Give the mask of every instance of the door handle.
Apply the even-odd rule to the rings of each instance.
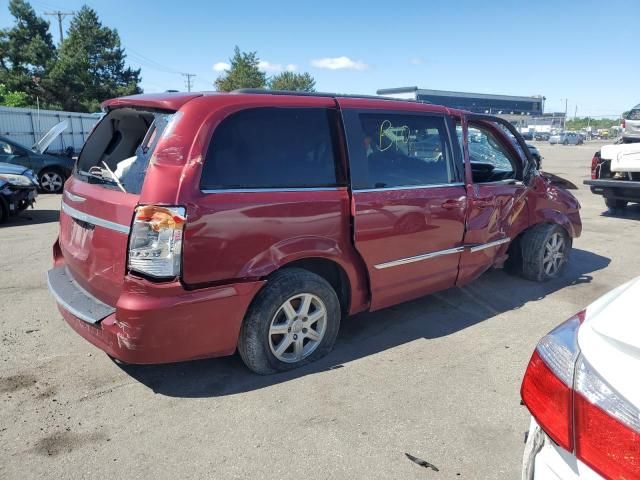
[[[471,202],[472,206],[478,208],[485,208],[494,207],[495,205],[495,198],[493,197],[489,197],[487,198],[483,198],[473,199]]]
[[[441,208],[446,209],[455,209],[462,208],[464,205],[464,200],[447,200],[441,204]]]

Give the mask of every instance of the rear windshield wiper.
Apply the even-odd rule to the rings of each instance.
[[[114,179],[103,176],[101,167],[94,166],[96,167],[91,167],[90,171],[79,171],[79,173],[84,175],[98,182],[95,183],[107,184],[111,185],[118,186],[118,184]]]

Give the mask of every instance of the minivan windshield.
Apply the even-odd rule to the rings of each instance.
[[[171,120],[175,117],[174,113],[147,111],[130,108],[121,108],[110,111],[99,123],[87,141],[79,157],[75,176],[81,180],[102,185],[108,188],[121,190],[130,193],[140,193],[150,159],[158,142]]]

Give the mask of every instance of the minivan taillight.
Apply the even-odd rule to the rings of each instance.
[[[603,380],[582,355],[577,343],[577,334],[585,314],[584,310],[542,338],[528,365],[521,388],[521,395],[525,404],[540,426],[551,439],[567,451],[574,452],[579,459],[607,478],[640,478],[640,410],[632,405]]]
[[[159,279],[167,279],[179,276],[181,271],[182,243],[183,234],[186,218],[185,207],[171,207],[147,205],[137,207],[134,218],[129,241],[128,264],[128,269]]]

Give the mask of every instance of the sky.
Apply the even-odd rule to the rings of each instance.
[[[185,79],[180,73],[194,73],[194,90],[213,90],[213,82],[224,69],[237,44],[242,51],[256,51],[266,73],[272,75],[283,70],[312,73],[318,91],[371,94],[382,88],[409,86],[432,89],[514,95],[545,95],[545,111],[564,111],[566,101],[569,116],[616,116],[640,102],[640,44],[638,38],[640,0],[526,1],[390,1],[326,0],[321,2],[275,1],[125,0],[39,0],[30,2],[39,15],[53,10],[76,11],[85,3],[96,10],[103,24],[118,30],[130,66],[142,69],[142,86],[145,92],[159,92],[169,89],[185,90]],[[0,27],[11,26],[12,19],[7,10],[8,0],[0,0]],[[52,34],[58,39],[57,21],[52,21]]]

